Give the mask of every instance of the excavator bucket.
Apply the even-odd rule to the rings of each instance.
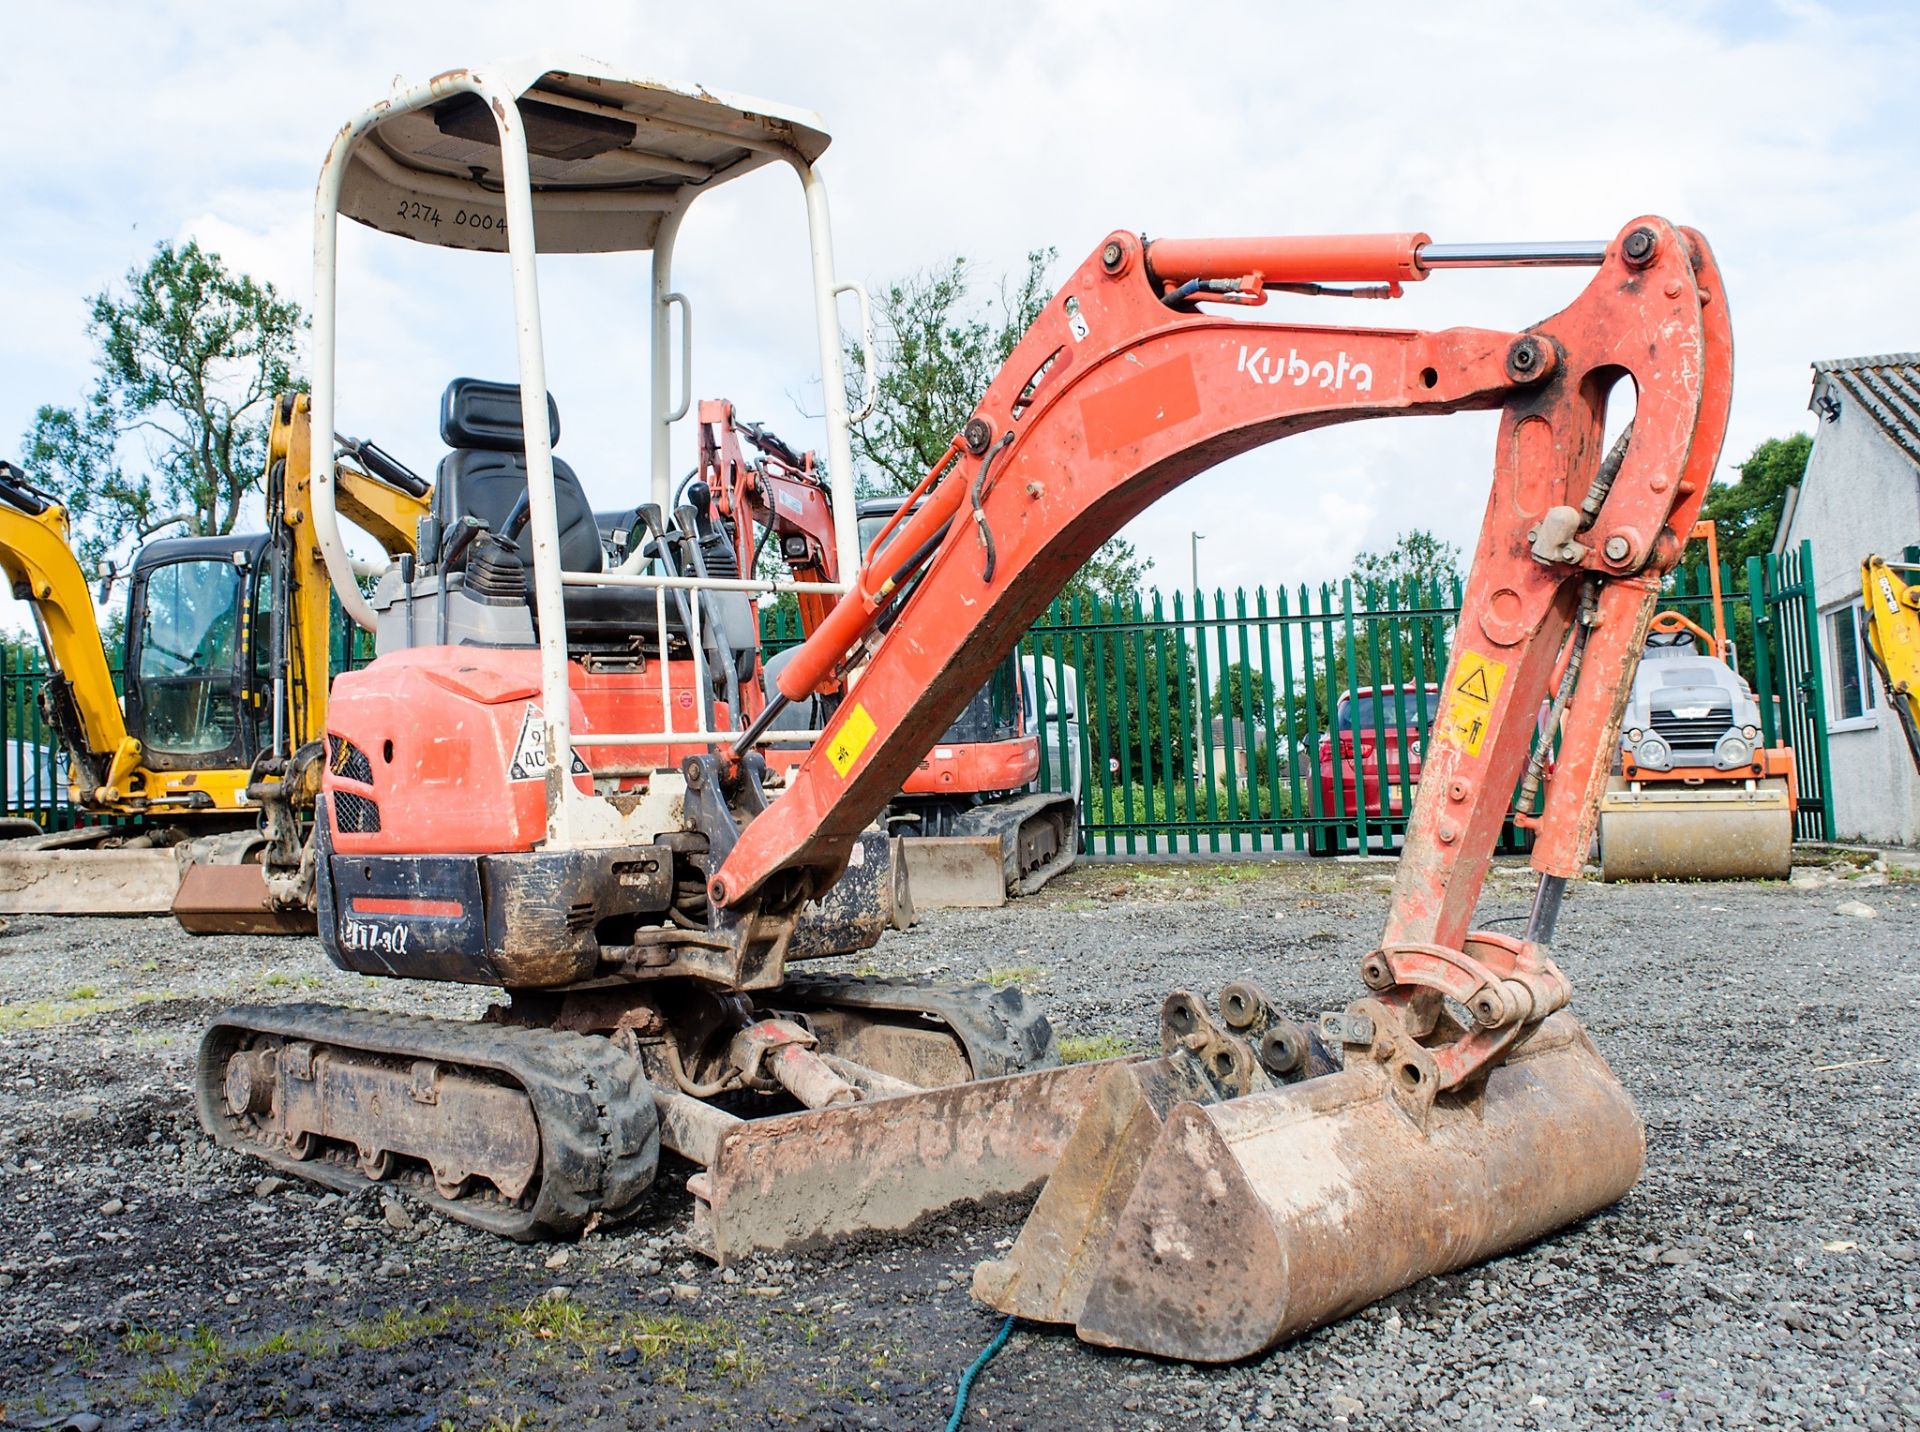
[[[317,925],[314,911],[277,909],[270,899],[263,866],[253,862],[237,864],[196,861],[185,866],[170,908],[177,921],[188,933],[272,935],[316,933]]]
[[[1637,1180],[1644,1161],[1644,1132],[1628,1098],[1577,1022],[1563,1012],[1552,1017],[1474,1092],[1444,1095],[1424,1107],[1408,1097],[1387,1065],[1350,1052],[1346,1068],[1244,1096],[1206,1103],[1181,1053],[1108,1071],[1008,1257],[976,1269],[974,1296],[998,1310],[1033,1320],[1072,1324],[1084,1340],[1136,1353],[1221,1363],[1253,1355],[1416,1282],[1529,1243],[1616,1201]]]
[[[1698,786],[1675,783],[1642,785],[1637,791],[1616,776],[1601,803],[1599,821],[1602,877],[1608,881],[1662,879],[1686,880],[1785,879],[1791,874],[1794,806],[1786,779]]]

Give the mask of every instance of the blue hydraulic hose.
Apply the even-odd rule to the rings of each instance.
[[[946,1432],[959,1432],[973,1382],[986,1365],[1004,1346],[1009,1338],[1014,1325],[1015,1317],[1009,1313],[995,1335],[962,1374],[957,1385],[953,1411],[946,1427]]]

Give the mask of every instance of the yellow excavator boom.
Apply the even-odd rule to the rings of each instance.
[[[1871,555],[1861,564],[1866,643],[1871,659],[1880,676],[1890,704],[1897,712],[1916,766],[1920,770],[1920,586],[1909,585],[1900,574],[1920,571],[1905,563],[1891,563],[1877,555]]]
[[[87,805],[100,798],[97,790],[80,790],[84,769],[91,769],[108,789],[130,778],[140,758],[140,745],[128,735],[87,579],[72,549],[68,513],[58,502],[33,488],[14,465],[0,461],[0,562],[15,596],[30,604],[48,657],[56,722],[63,738],[76,747],[74,764],[75,794]]]

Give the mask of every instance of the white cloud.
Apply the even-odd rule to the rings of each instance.
[[[48,401],[74,401],[88,382],[82,299],[136,264],[159,238],[191,233],[305,298],[310,185],[335,127],[392,81],[527,48],[577,48],[624,67],[814,107],[839,137],[826,158],[841,271],[875,282],[961,252],[1006,269],[1031,247],[1057,246],[1063,274],[1114,228],[1187,235],[1424,228],[1442,240],[1608,236],[1639,212],[1663,212],[1708,234],[1727,272],[1741,365],[1727,454],[1736,460],[1762,438],[1803,426],[1809,360],[1920,345],[1920,302],[1905,271],[1920,235],[1920,106],[1914,86],[1920,27],[1904,7],[1615,3],[1599,7],[1405,3],[1364,7],[1106,4],[848,5],[522,4],[351,5],[296,20],[235,4],[198,6],[155,20],[147,6],[45,6],[9,24],[10,124],[0,135],[9,224],[0,276],[11,340],[0,353],[0,448]],[[1188,533],[1201,529],[1207,585],[1322,581],[1414,525],[1470,547],[1484,500],[1493,425],[1481,416],[1341,429],[1289,440],[1203,476],[1129,529],[1170,587],[1187,581]],[[430,467],[438,390],[454,374],[511,372],[505,263],[357,233],[342,245],[342,423]],[[767,172],[698,205],[684,235],[677,278],[696,303],[696,395],[725,394],[801,443],[817,438],[794,404],[817,389],[797,186]],[[543,265],[551,376],[566,430],[561,447],[600,501],[629,500],[644,482],[642,260],[557,260]],[[1438,275],[1396,305],[1289,304],[1269,310],[1323,322],[1516,327],[1546,315],[1578,291],[1579,273]]]

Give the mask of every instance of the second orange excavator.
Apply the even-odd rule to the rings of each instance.
[[[1043,696],[1018,652],[1009,654],[909,776],[883,817],[889,833],[898,837],[915,908],[998,906],[1010,897],[1034,894],[1077,857],[1078,789],[1070,779],[1060,789],[1040,789]],[[763,546],[778,537],[782,557],[798,582],[837,582],[831,490],[817,475],[813,453],[799,453],[759,425],[735,422],[731,403],[708,399],[699,405],[700,464],[683,489],[692,500],[695,523],[712,522],[735,544],[733,571],[751,573]],[[861,549],[867,551],[907,503],[901,495],[861,498],[857,509]],[[773,730],[806,730],[830,719],[845,689],[838,685],[784,711]],[[831,606],[817,595],[796,598],[803,632],[811,635]],[[778,776],[800,760],[799,747],[774,747],[767,752],[770,771]],[[792,652],[790,648],[763,664],[769,695]],[[745,458],[741,439],[761,454],[756,462]]]

